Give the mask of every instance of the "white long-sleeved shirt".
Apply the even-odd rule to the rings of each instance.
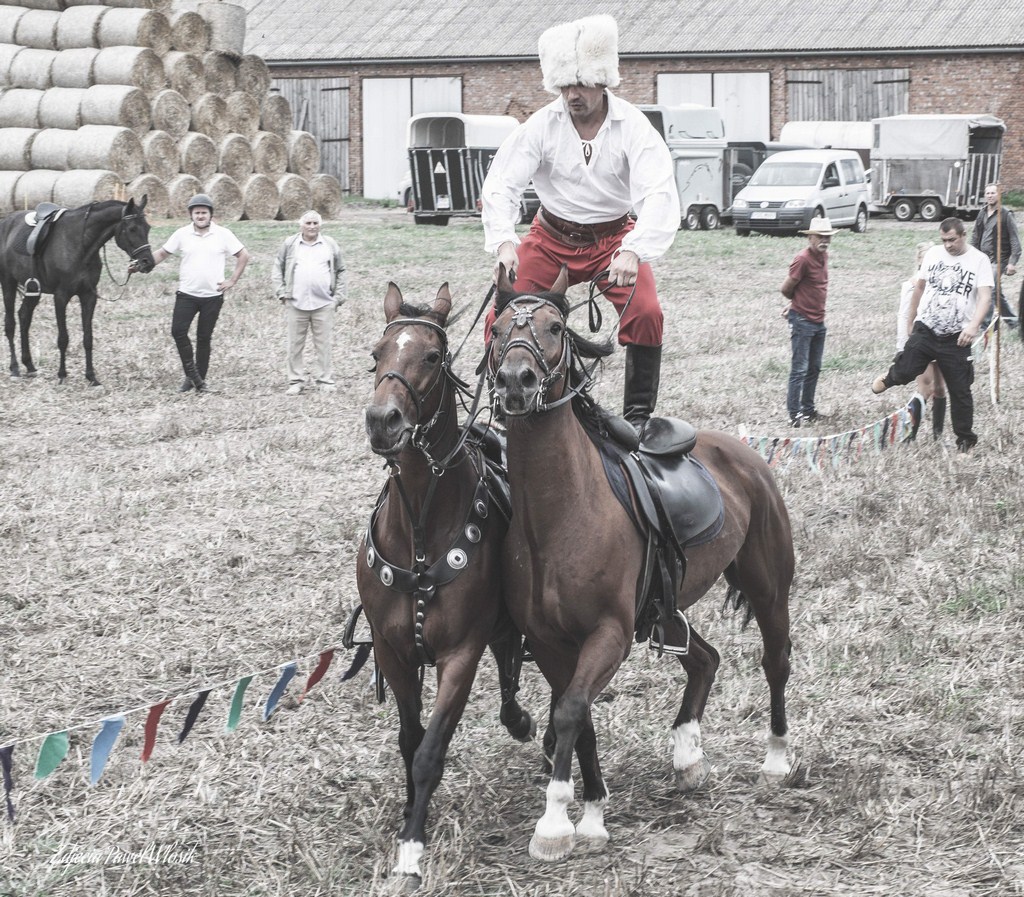
[[[482,191],[485,250],[493,252],[505,241],[520,242],[515,232],[521,197],[531,178],[542,205],[557,217],[584,224],[612,221],[633,209],[637,215],[636,227],[624,239],[620,248],[635,252],[642,262],[658,258],[670,248],[680,224],[680,207],[672,160],[665,142],[640,110],[606,90],[609,111],[597,135],[591,140],[592,156],[589,164],[585,161],[582,141],[561,96],[535,113],[505,139],[491,163]]]

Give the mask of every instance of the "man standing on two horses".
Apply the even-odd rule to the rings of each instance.
[[[607,296],[620,314],[618,340],[626,349],[623,415],[640,431],[655,409],[660,378],[663,318],[650,263],[670,248],[680,224],[680,205],[668,146],[641,111],[609,91],[619,85],[617,24],[610,15],[597,15],[550,28],[539,37],[539,53],[545,90],[560,97],[534,114],[503,142],[491,165],[482,190],[485,249],[496,253],[495,277],[500,265],[517,276],[516,289],[534,292],[548,290],[564,264],[568,268],[570,285],[593,280],[607,270]],[[532,179],[542,205],[527,235],[520,241],[515,232],[522,194]]]
[[[189,200],[187,208],[192,223],[175,231],[161,249],[153,253],[154,263],[158,264],[176,252],[180,252],[182,256],[171,329],[185,375],[179,391],[186,392],[194,388],[198,393],[206,390],[206,380],[210,358],[212,337],[223,303],[225,291],[235,286],[247,265],[250,255],[232,231],[213,223],[213,201],[207,194],[197,194]],[[198,316],[195,351],[188,333],[192,321]],[[226,260],[234,256],[234,270],[230,277],[224,278]]]

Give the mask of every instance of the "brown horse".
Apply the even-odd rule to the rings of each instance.
[[[507,509],[491,494],[487,461],[478,441],[468,440],[458,421],[457,396],[463,385],[453,373],[445,328],[452,303],[446,283],[429,309],[404,303],[398,287],[391,283],[384,302],[386,329],[374,349],[375,393],[364,417],[372,451],[388,460],[390,475],[373,515],[357,561],[357,583],[362,605],[371,629],[376,664],[396,698],[400,719],[399,743],[406,770],[406,802],[395,873],[410,890],[419,884],[428,804],[442,776],[447,748],[465,707],[480,658],[490,642],[498,667],[502,695],[501,720],[515,738],[525,742],[535,736],[535,722],[515,701],[522,637],[513,629],[500,597],[500,546],[507,527]],[[426,730],[421,726],[422,669],[426,664],[437,664],[436,701]]]
[[[565,271],[547,294],[515,295],[503,270],[498,278],[498,316],[489,335],[488,364],[493,393],[507,420],[508,475],[512,494],[512,516],[503,556],[505,599],[552,691],[550,725],[544,741],[552,766],[545,812],[536,825],[529,852],[537,859],[556,861],[568,857],[577,842],[588,850],[601,849],[609,838],[603,820],[608,794],[599,766],[591,706],[627,657],[634,637],[637,589],[645,552],[643,537],[611,490],[599,452],[580,421],[588,378],[574,357],[586,349],[592,357],[608,353],[569,330]],[[771,722],[763,778],[780,783],[790,771],[784,692],[790,669],[789,594],[795,565],[788,513],[765,461],[738,440],[721,432],[699,431],[693,454],[716,481],[724,504],[724,523],[714,539],[686,550],[685,575],[675,603],[680,611],[697,602],[724,573],[732,597],[757,619],[763,642],[762,664],[770,690]],[[688,679],[673,727],[673,763],[677,788],[688,792],[703,783],[711,769],[701,747],[700,720],[721,658],[679,615],[665,620],[665,642],[689,648],[679,657]],[[583,782],[583,814],[575,829],[566,811],[574,796],[570,764],[575,747]]]

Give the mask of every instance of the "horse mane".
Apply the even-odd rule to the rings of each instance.
[[[557,308],[567,323],[571,308],[568,298],[564,294],[546,291],[534,293],[499,292],[495,301],[496,312],[499,316],[511,301],[526,295],[535,296],[552,304]],[[614,343],[611,337],[600,341],[595,341],[581,335],[567,324],[567,331],[579,356],[592,359],[602,359],[614,354]]]
[[[429,318],[437,324],[437,316],[430,306],[414,304],[403,300],[399,308],[399,314],[404,317],[411,318]],[[444,326],[446,326],[458,318],[450,315]]]

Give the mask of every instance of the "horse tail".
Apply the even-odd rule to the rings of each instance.
[[[727,589],[723,605],[726,610],[731,608],[735,612],[744,611],[744,616],[741,625],[741,629],[745,629],[754,617],[753,609],[746,595],[737,587],[730,584]]]

